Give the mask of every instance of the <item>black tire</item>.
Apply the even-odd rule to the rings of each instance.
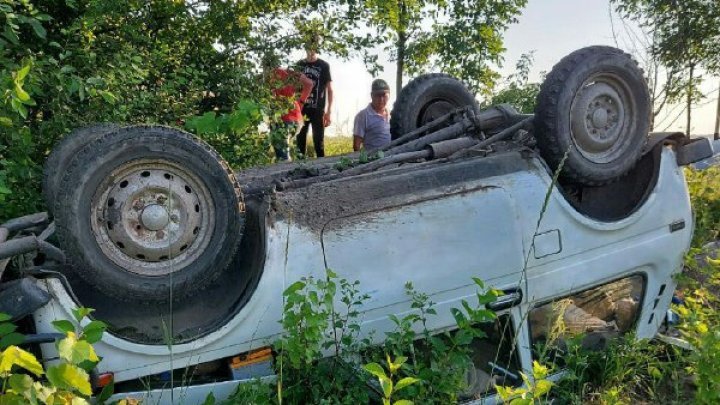
[[[460,81],[446,74],[438,73],[422,75],[414,79],[401,89],[393,106],[390,122],[391,135],[393,140],[430,122],[435,119],[460,107],[471,105],[479,109],[478,102],[468,88]]]
[[[240,188],[231,169],[209,145],[182,131],[161,126],[131,126],[107,133],[84,147],[74,155],[62,179],[54,206],[58,238],[72,264],[69,269],[102,292],[117,299],[153,303],[162,303],[189,297],[201,291],[215,280],[229,264],[240,244],[244,228],[244,208]]]
[[[535,136],[542,156],[554,171],[568,152],[561,174],[562,178],[571,182],[592,186],[606,184],[615,180],[630,170],[640,158],[647,136],[652,112],[647,84],[641,70],[631,56],[618,49],[604,46],[591,46],[571,53],[554,66],[541,87],[535,112]]]
[[[58,187],[62,177],[63,173],[65,173],[70,162],[73,157],[81,148],[106,134],[119,128],[119,125],[110,123],[100,123],[76,129],[63,138],[52,150],[45,163],[43,169],[42,193],[48,208],[52,213],[54,203],[56,199]]]

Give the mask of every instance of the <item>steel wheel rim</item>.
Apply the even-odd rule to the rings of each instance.
[[[418,120],[417,127],[423,126],[439,118],[456,109],[457,107],[455,104],[448,100],[442,99],[437,99],[431,101],[422,111]]]
[[[594,163],[605,164],[616,160],[623,152],[627,144],[631,141],[631,137],[626,135],[632,130],[632,119],[637,109],[627,83],[618,76],[614,74],[603,73],[594,75],[585,80],[573,99],[570,110],[571,133],[573,142],[578,151],[586,158]]]
[[[154,159],[143,159],[126,163],[117,168],[101,182],[91,202],[91,228],[94,237],[103,253],[113,262],[128,272],[147,277],[164,276],[181,270],[197,260],[208,246],[215,226],[215,210],[211,195],[202,180],[179,165],[166,160]]]

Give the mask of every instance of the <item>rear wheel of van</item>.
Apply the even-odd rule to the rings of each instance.
[[[43,179],[42,190],[45,201],[48,208],[52,213],[54,203],[56,199],[58,187],[63,175],[66,171],[70,162],[78,151],[88,144],[98,139],[107,133],[118,129],[121,126],[111,123],[100,123],[91,125],[74,130],[62,139],[52,150],[45,163],[43,170]]]
[[[244,208],[239,186],[231,169],[210,146],[183,131],[157,126],[132,126],[111,132],[87,145],[75,154],[62,178],[54,208],[57,226],[57,235],[72,264],[69,270],[105,294],[121,300],[141,302],[169,302],[198,294],[216,279],[230,263],[240,243],[244,228]]]
[[[390,121],[391,135],[393,140],[413,130],[423,126],[462,106],[472,106],[479,110],[479,106],[475,97],[465,84],[449,75],[440,73],[420,75],[403,87],[394,104]]]
[[[561,177],[572,182],[587,185],[602,185],[613,181],[629,171],[639,159],[648,133],[652,113],[647,85],[642,71],[630,55],[618,49],[604,46],[592,46],[574,52],[562,59],[552,70],[541,87],[535,112],[535,135],[541,154],[554,171],[562,164]]]

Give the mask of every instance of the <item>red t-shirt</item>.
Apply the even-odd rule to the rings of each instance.
[[[290,75],[288,71],[280,68],[276,68],[273,73],[272,79],[273,87],[273,92],[276,97],[283,97],[293,99],[294,107],[281,117],[283,122],[301,122],[303,119],[301,110],[302,106],[297,99],[297,90],[295,86],[289,83],[288,79]],[[288,83],[283,86],[282,83]]]

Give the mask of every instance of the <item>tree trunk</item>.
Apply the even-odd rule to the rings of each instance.
[[[687,114],[686,133],[686,137],[690,138],[691,122],[691,116],[692,110],[691,112],[692,99],[694,68],[695,66],[691,64],[688,81],[687,98]]]
[[[398,17],[399,27],[397,45],[396,83],[396,97],[398,96],[403,86],[403,77],[405,61],[405,54],[407,41],[406,22],[407,9],[404,0],[398,0],[398,5],[399,13]]]
[[[720,139],[720,90],[719,88],[718,94],[718,98],[716,116],[716,120],[713,139],[717,140]]]
[[[396,97],[400,92],[403,86],[403,77],[405,57],[406,37],[404,32],[398,32],[397,53],[396,78]]]

